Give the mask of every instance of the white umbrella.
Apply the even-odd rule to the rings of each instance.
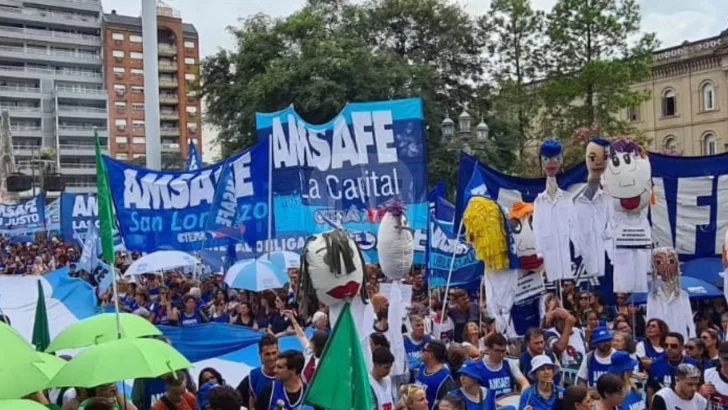
[[[301,257],[298,253],[287,251],[277,251],[270,254],[271,255],[265,254],[257,259],[262,260],[268,260],[284,269],[296,269],[300,268],[300,261]]]
[[[225,282],[232,288],[237,289],[241,289],[258,292],[266,290],[282,288],[289,282],[289,278],[285,269],[269,261],[256,260],[252,261],[248,260],[243,260],[235,264],[228,269],[225,279]]]
[[[196,265],[199,261],[194,257],[187,253],[179,251],[157,251],[144,256],[132,263],[126,271],[124,276],[133,276],[150,273],[157,273],[181,267],[192,266]]]

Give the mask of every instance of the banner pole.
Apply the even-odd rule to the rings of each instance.
[[[455,239],[455,245],[453,246],[453,250],[449,269],[447,283],[446,281],[445,293],[443,297],[443,303],[440,320],[441,321],[440,325],[442,326],[444,318],[447,301],[452,274],[454,268],[455,260],[458,248],[459,240],[463,227],[463,218],[461,218]]]

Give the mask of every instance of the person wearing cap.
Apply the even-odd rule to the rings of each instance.
[[[478,368],[479,363],[468,359],[460,368],[458,372],[460,384],[460,388],[451,392],[450,395],[458,397],[464,401],[466,405],[466,410],[497,410],[495,396],[490,390],[484,387],[488,383],[482,379],[481,374]]]
[[[564,389],[554,383],[554,376],[559,373],[560,369],[559,364],[554,362],[548,355],[536,355],[531,362],[531,369],[529,375],[531,379],[537,382],[523,391],[520,398],[518,410],[551,410],[557,401],[563,398]]]
[[[706,396],[712,402],[720,403],[725,408],[728,403],[728,342],[722,342],[719,347],[718,354],[720,366],[710,368],[704,371],[704,378],[705,384],[701,385],[700,393]]]
[[[588,353],[582,361],[577,376],[580,384],[587,387],[591,388],[595,387],[597,381],[601,375],[606,374],[611,363],[611,357],[615,350],[611,347],[612,335],[606,327],[599,327],[593,330],[591,341],[593,350]]]
[[[432,340],[426,344],[422,354],[422,358],[423,364],[416,373],[415,381],[419,385],[425,387],[427,401],[429,410],[437,409],[438,401],[448,393],[456,388],[456,384],[449,370],[445,364],[447,359],[447,349],[444,342],[440,340]]]
[[[671,410],[675,409],[688,410],[701,410],[706,409],[708,402],[702,395],[697,392],[701,377],[701,370],[694,365],[682,363],[676,367],[675,376],[675,382],[674,386],[667,386],[659,390],[652,399],[650,410]]]
[[[616,351],[611,358],[611,364],[608,369],[608,373],[613,374],[621,378],[624,388],[627,393],[623,402],[617,410],[645,410],[645,401],[637,387],[633,382],[633,373],[639,364],[637,360],[631,357],[629,353],[621,351]]]

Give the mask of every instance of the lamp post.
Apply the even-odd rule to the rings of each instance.
[[[489,141],[490,131],[482,116],[480,123],[473,128],[473,118],[466,108],[458,117],[458,125],[456,130],[454,121],[450,118],[448,114],[441,124],[442,135],[446,139],[449,150],[462,150],[468,154],[472,155],[485,149],[485,144]]]

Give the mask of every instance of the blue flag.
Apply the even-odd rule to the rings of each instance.
[[[92,273],[98,265],[99,244],[99,234],[95,224],[89,224],[88,227],[83,244],[82,251],[78,264],[78,266],[87,272]]]
[[[202,163],[199,151],[197,150],[196,146],[192,140],[189,146],[188,152],[187,171],[195,171],[199,169]]]

